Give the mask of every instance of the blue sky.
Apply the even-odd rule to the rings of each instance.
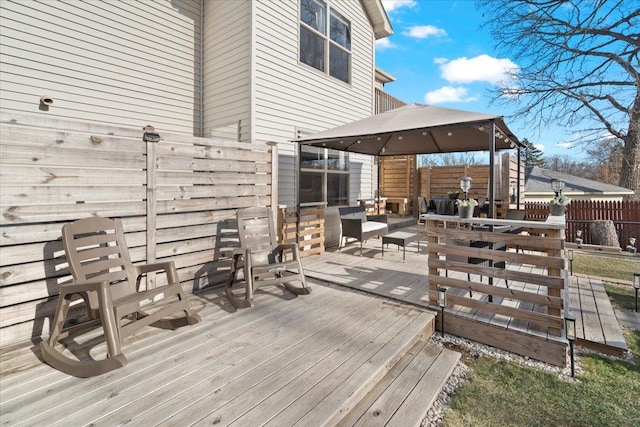
[[[503,115],[508,126],[520,139],[526,138],[540,148],[546,156],[554,155],[580,157],[577,149],[571,147],[572,134],[551,126],[538,130],[526,127],[522,121],[509,117],[512,113],[506,105],[490,104],[488,89],[506,80],[505,70],[517,68],[518,64],[497,54],[489,30],[480,28],[483,22],[482,12],[476,10],[474,1],[420,0],[382,0],[394,30],[394,34],[376,42],[376,65],[397,80],[385,85],[386,92],[407,103],[420,103],[476,112]]]

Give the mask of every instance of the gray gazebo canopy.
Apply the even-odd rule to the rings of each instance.
[[[516,136],[509,130],[501,116],[491,115],[418,104],[410,104],[331,129],[296,139],[302,145],[320,146],[350,152],[382,156],[422,154],[479,151],[492,151],[491,130],[494,126],[495,144],[492,150],[511,149],[520,144]]]
[[[502,116],[491,115],[419,104],[410,104],[331,129],[296,139],[302,145],[323,147],[350,152],[381,156],[424,154],[481,151],[489,151],[491,168],[489,188],[490,216],[493,216],[494,197],[493,193],[494,181],[494,163],[495,151],[520,147],[521,143],[505,124]]]

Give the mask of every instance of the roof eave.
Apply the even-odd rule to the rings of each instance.
[[[386,37],[393,34],[393,30],[381,0],[360,0],[372,26],[376,40]]]

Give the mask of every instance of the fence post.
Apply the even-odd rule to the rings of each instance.
[[[157,196],[156,192],[157,180],[156,149],[156,145],[160,138],[159,134],[155,133],[152,126],[147,125],[144,129],[143,141],[146,143],[146,235],[146,263],[152,263],[156,261],[156,248],[157,244],[156,237],[156,233],[157,223],[156,219],[157,213]],[[155,288],[155,273],[150,273],[146,275],[146,283],[147,289]]]
[[[550,297],[555,297],[566,298],[566,291],[569,285],[568,281],[569,279],[566,273],[566,265],[562,269],[548,268],[548,276],[558,277],[562,277],[564,282],[563,290],[549,287],[547,292]],[[559,229],[549,230],[548,234],[551,239],[561,239],[561,249],[551,249],[547,250],[548,257],[557,257],[565,259],[565,255],[564,251],[565,245],[565,228]],[[561,311],[557,308],[548,308],[548,314],[557,317],[561,317]],[[548,332],[553,335],[557,336],[561,336],[561,330],[554,328],[549,328]],[[565,300],[563,304],[565,306],[569,303]]]
[[[271,141],[266,143],[271,149],[271,206],[274,216],[277,215],[278,201],[278,153],[277,142]]]

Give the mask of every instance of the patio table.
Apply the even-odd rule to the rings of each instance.
[[[418,254],[420,250],[420,245],[419,234],[397,231],[392,233],[384,235],[382,238],[382,259],[384,256],[384,248],[385,244],[392,243],[398,245],[398,249],[401,246],[403,249],[403,263],[406,258],[406,246],[410,243],[417,240],[418,244]]]

